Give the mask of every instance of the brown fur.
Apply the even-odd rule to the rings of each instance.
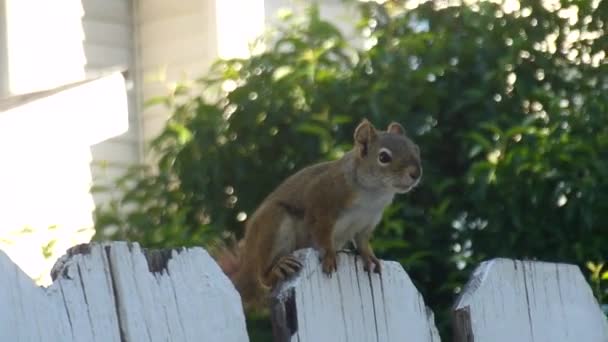
[[[323,271],[329,275],[336,270],[336,251],[344,246],[345,240],[353,240],[364,262],[365,269],[380,272],[380,263],[374,254],[369,241],[383,209],[389,203],[395,193],[409,191],[416,183],[421,171],[420,158],[417,146],[406,137],[402,126],[393,122],[384,133],[377,130],[365,119],[356,129],[354,134],[355,148],[341,159],[307,167],[288,178],[265,199],[247,222],[245,234],[236,253],[227,251],[220,258],[220,265],[229,274],[247,307],[258,307],[264,303],[266,291],[280,281],[298,271],[301,266],[290,254],[297,249],[313,247],[321,251]],[[357,223],[358,214],[367,219],[368,201],[371,208],[370,215],[379,216],[363,227],[353,227],[356,231],[351,232],[349,220]],[[390,165],[379,165],[378,156],[382,148],[391,150],[393,160]],[[403,184],[410,188],[403,191]]]

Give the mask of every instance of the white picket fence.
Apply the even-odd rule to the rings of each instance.
[[[115,242],[76,246],[60,259],[53,269],[54,284],[47,288],[39,288],[0,250],[0,341],[47,341],[51,342],[78,341],[249,341],[239,295],[211,257],[201,248],[155,251],[144,250],[135,243]],[[383,261],[382,276],[364,272],[360,260],[353,255],[339,254],[338,272],[329,279],[320,271],[317,253],[309,249],[296,252],[305,266],[298,276],[275,289],[270,307],[275,341],[362,341],[395,341],[440,342],[432,313],[402,267],[397,262]],[[484,263],[477,268],[453,308],[454,342],[608,342],[608,322],[578,268],[574,265],[495,259]]]

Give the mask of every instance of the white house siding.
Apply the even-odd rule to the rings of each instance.
[[[249,43],[262,34],[265,26],[275,23],[277,9],[288,7],[298,12],[302,12],[307,1],[287,0],[183,0],[175,2],[163,0],[134,0],[136,4],[136,38],[138,46],[138,71],[142,76],[141,93],[143,100],[167,94],[168,88],[177,81],[191,79],[205,75],[216,58],[245,57],[249,49]],[[341,0],[329,0],[320,2],[322,16],[335,22],[344,30],[347,38],[352,36],[356,12],[353,6],[345,6]],[[158,106],[145,109],[141,114],[142,129],[141,136],[145,143],[156,137],[164,125],[169,114],[164,108]]]
[[[134,72],[134,52],[132,0],[65,0],[59,1],[37,0],[0,0],[0,20],[5,23],[0,29],[0,57],[0,97],[32,93],[54,88],[93,77],[110,69],[127,70],[127,83],[132,85]],[[117,136],[110,136],[91,147],[93,180],[98,181],[102,176],[97,165],[104,164],[106,168],[122,170],[140,160],[139,125],[135,92],[132,87],[128,88],[129,110],[128,114],[129,124],[128,131]]]
[[[82,5],[78,0],[52,1],[37,0],[0,0],[4,8],[4,18],[5,26],[1,27],[5,38],[5,46],[2,46],[2,53],[6,55],[7,67],[7,72],[0,75],[6,91],[5,95],[11,95],[35,92],[56,87],[83,79],[85,59],[82,43],[83,39],[83,33],[81,19],[83,10]]]
[[[190,79],[203,75],[217,56],[215,5],[215,0],[183,0],[177,1],[155,0],[135,0],[137,26],[138,72],[142,79],[141,85],[141,97],[144,101],[151,98],[168,94],[168,86],[177,81]],[[158,106],[144,109],[141,113],[142,130],[141,135],[145,143],[156,137],[163,127],[169,114],[164,108]]]
[[[87,242],[92,234],[92,212],[96,203],[88,191],[95,178],[90,166],[95,157],[93,146],[99,146],[110,137],[121,135],[128,130],[127,98],[124,79],[121,73],[114,73],[104,77],[18,98],[0,101],[0,194],[0,247],[33,278],[41,277],[42,282],[49,282],[48,271],[55,258],[62,254],[66,248],[78,243]],[[57,240],[48,250],[53,256],[45,260],[40,248],[53,240]],[[29,226],[31,231],[24,234],[18,234],[22,229]],[[50,231],[49,226],[57,226]],[[115,159],[115,155],[106,157]]]
[[[127,167],[140,161],[139,117],[138,112],[136,79],[135,60],[133,0],[81,0],[83,9],[82,24],[84,35],[84,39],[82,43],[86,58],[85,70],[87,75],[92,76],[109,69],[119,68],[126,71],[126,77],[129,108],[129,129],[125,133],[91,146],[91,151],[93,160],[91,168],[93,180],[99,183],[108,182],[121,175]],[[105,198],[100,195],[95,195],[96,204],[103,204]]]
[[[41,263],[40,244],[44,244],[51,235],[59,240],[49,252],[60,255],[71,244],[88,241],[92,233],[92,210],[107,200],[107,196],[92,195],[88,192],[92,185],[103,185],[123,174],[127,167],[140,161],[138,105],[134,86],[135,66],[134,59],[133,0],[0,0],[0,21],[5,23],[0,28],[0,83],[0,97],[10,97],[0,100],[0,119],[2,123],[0,141],[1,158],[0,183],[0,249],[7,250],[31,276],[46,275],[45,268],[51,260]],[[109,82],[105,76],[100,81],[87,81],[81,84],[72,84],[108,74],[108,70],[119,70],[125,73],[114,73]],[[14,234],[26,226],[31,226],[34,232],[24,235]],[[58,226],[52,233],[46,229],[53,224]]]

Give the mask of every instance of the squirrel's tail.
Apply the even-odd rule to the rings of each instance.
[[[222,241],[217,241],[210,246],[210,253],[216,261],[224,273],[232,280],[239,270],[241,266],[241,260],[242,242],[237,243],[233,236],[231,236],[228,242]]]
[[[216,243],[211,253],[222,270],[232,282],[239,293],[245,310],[260,310],[264,308],[266,303],[264,299],[267,297],[267,290],[260,282],[255,274],[247,267],[243,266],[243,257],[242,253],[243,249],[244,241],[242,240],[237,243],[233,237],[228,243],[224,242]]]

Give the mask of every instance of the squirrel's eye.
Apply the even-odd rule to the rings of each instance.
[[[381,151],[378,156],[378,160],[380,163],[381,164],[387,164],[391,162],[392,160],[392,156],[386,151]]]

